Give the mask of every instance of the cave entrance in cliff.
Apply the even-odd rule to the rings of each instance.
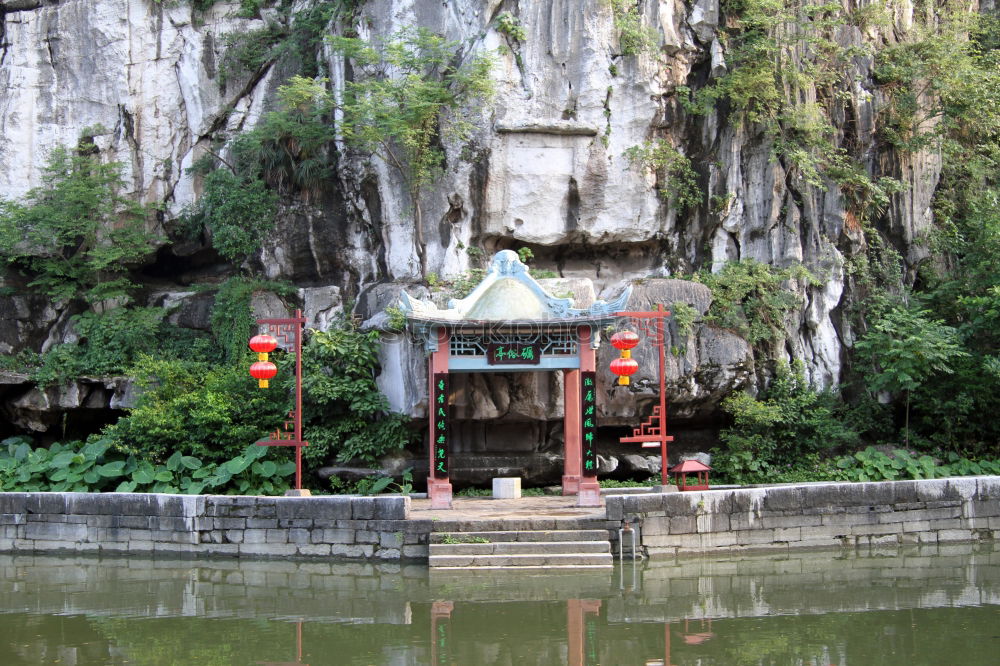
[[[613,302],[595,301],[588,309],[574,308],[572,299],[552,296],[531,277],[516,253],[505,249],[495,255],[483,280],[466,298],[450,301],[448,309],[440,309],[432,302],[415,299],[403,292],[400,307],[406,313],[408,330],[423,343],[428,354],[428,491],[432,508],[451,508],[450,461],[452,442],[450,375],[457,373],[564,371],[564,436],[562,494],[578,496],[578,506],[598,506],[600,499],[596,473],[596,356],[602,328],[613,323],[615,313],[625,307],[632,288],[628,288]]]

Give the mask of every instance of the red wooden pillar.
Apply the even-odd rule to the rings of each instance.
[[[565,369],[564,374],[564,473],[562,479],[562,492],[564,496],[577,494],[581,478],[581,426],[580,371],[576,369]]]
[[[577,506],[585,507],[594,506],[600,506],[600,487],[596,477],[596,464],[594,470],[581,469],[581,478],[577,494],[578,499]],[[596,351],[591,344],[594,333],[590,327],[582,326],[578,328],[578,342],[581,374],[596,372]],[[576,417],[579,423],[582,399],[575,402]],[[578,446],[583,444],[578,437],[576,441]],[[580,451],[575,458],[581,460]],[[596,433],[596,427],[591,431]],[[581,390],[578,383],[578,391]],[[597,391],[595,386],[592,390]]]
[[[449,332],[444,326],[436,329],[437,341],[437,349],[431,353],[429,360],[428,382],[429,454],[428,496],[431,501],[431,509],[452,509],[452,488],[447,471],[440,472],[439,460],[436,455],[437,443],[440,434],[436,425],[439,421],[435,414],[437,407],[434,401],[435,391],[435,375],[447,374],[449,370]],[[450,414],[444,416],[447,430],[444,438],[451,440],[451,425],[447,422]],[[450,440],[445,445],[445,470],[449,469],[447,458],[450,452]],[[443,408],[448,411],[447,405]]]

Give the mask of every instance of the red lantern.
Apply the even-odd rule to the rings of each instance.
[[[610,341],[613,347],[620,350],[629,350],[635,347],[639,343],[639,338],[637,334],[631,331],[621,331],[612,335]]]
[[[251,376],[259,380],[259,388],[269,388],[268,380],[277,375],[277,368],[274,363],[263,361],[259,361],[251,364],[249,371]]]
[[[268,361],[267,353],[274,350],[277,346],[277,340],[271,335],[263,334],[252,337],[249,342],[250,349],[258,354],[258,361]]]
[[[638,364],[634,359],[628,358],[618,358],[611,361],[610,368],[612,373],[619,376],[619,385],[629,385],[629,376],[638,371]]]
[[[618,385],[629,385],[629,375],[634,374],[638,369],[638,365],[636,361],[631,358],[631,349],[637,345],[639,341],[638,335],[630,331],[620,331],[612,336],[610,340],[612,345],[617,349],[621,350],[620,358],[616,359],[612,362],[610,367],[612,372],[619,376]]]

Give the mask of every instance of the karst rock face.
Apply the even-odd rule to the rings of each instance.
[[[772,137],[748,123],[731,123],[723,110],[696,117],[682,113],[674,89],[726,73],[726,47],[719,39],[720,0],[645,0],[638,4],[643,24],[655,32],[658,43],[640,54],[624,55],[612,10],[604,0],[369,0],[327,32],[349,27],[362,37],[384,36],[417,24],[462,44],[461,56],[492,51],[496,98],[472,118],[474,130],[468,141],[446,145],[444,172],[421,196],[424,255],[422,264],[416,245],[413,205],[400,174],[380,160],[344,151],[333,177],[316,192],[283,200],[276,229],[245,267],[298,285],[309,321],[327,327],[348,303],[372,327],[402,289],[421,296],[431,283],[481,268],[497,249],[530,248],[533,267],[559,274],[547,287],[554,293],[571,292],[581,307],[635,283],[632,310],[683,302],[704,314],[712,298],[707,287],[674,277],[748,258],[781,268],[802,263],[818,280],[790,282],[802,304],[788,319],[775,356],[802,360],[812,382],[836,386],[853,334],[842,312],[853,291],[844,263],[863,248],[864,236],[839,186],[810,186],[775,153]],[[251,128],[275,102],[275,91],[294,71],[281,62],[223,83],[219,72],[227,37],[284,18],[267,2],[257,18],[240,18],[240,3],[136,0],[0,0],[0,196],[15,199],[37,184],[49,150],[91,136],[103,159],[122,162],[129,191],[140,201],[162,207],[150,228],[160,234],[201,193],[201,179],[185,171],[219,141]],[[902,156],[876,142],[876,110],[880,94],[872,82],[873,58],[859,55],[837,131],[848,135],[869,174],[893,176],[907,186],[889,201],[886,233],[911,268],[927,254],[917,242],[931,222],[930,202],[942,163],[933,150]],[[513,450],[558,450],[561,434],[561,375],[464,376],[457,417],[465,422],[467,452]],[[667,365],[671,418],[679,430],[719,425],[720,401],[734,390],[757,389],[768,370],[738,333],[698,323],[683,336],[672,326]],[[74,337],[62,306],[8,290],[0,298],[0,350],[40,349]],[[185,304],[191,320],[205,322],[203,296],[188,291],[189,284],[236,271],[204,247],[176,244],[149,260],[160,264],[151,300]],[[681,211],[659,194],[657,176],[628,159],[628,148],[663,138],[692,160],[697,172],[700,203]],[[399,335],[386,342],[380,383],[395,407],[418,418],[425,415],[426,360],[422,348]],[[635,350],[641,369],[631,389],[612,388],[610,375],[603,377],[602,420],[607,425],[636,425],[655,395],[656,357],[652,347]],[[884,44],[911,25],[915,9],[906,1],[894,3],[890,24],[864,31],[844,26],[834,37],[842,47]],[[6,412],[40,427],[42,405],[71,399],[27,400],[29,385],[4,384]],[[336,95],[354,70],[329,48],[321,48],[319,69]],[[525,30],[521,40],[497,31],[496,17],[509,11]],[[599,356],[602,369],[615,353],[605,344]],[[501,423],[484,436],[483,422]]]

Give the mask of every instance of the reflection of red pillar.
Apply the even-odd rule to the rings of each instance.
[[[580,371],[568,369],[564,371],[564,473],[562,479],[562,492],[563,496],[577,494],[581,478],[581,420]]]
[[[435,451],[434,407],[432,403],[434,392],[434,373],[447,373],[449,369],[449,332],[445,327],[440,327],[436,330],[437,340],[437,349],[431,353],[429,360],[428,383],[428,409],[429,429],[428,452],[429,458],[428,493],[432,509],[452,509],[452,487],[448,475],[435,476]]]
[[[260,661],[254,662],[259,666],[310,666],[302,662],[303,649],[302,632],[302,627],[303,623],[301,620],[296,623],[296,660],[293,662],[272,662]]]
[[[448,629],[446,621],[449,620],[455,604],[450,601],[434,601],[431,606],[431,665],[436,666],[440,663],[450,663],[451,657],[448,642]]]
[[[600,614],[601,600],[591,600],[569,599],[567,603],[567,631],[568,653],[567,666],[584,666],[586,653],[586,627],[585,614]]]
[[[594,506],[600,506],[600,488],[596,475],[596,470],[589,472],[582,470],[582,475],[579,486],[577,506],[585,507]],[[579,327],[578,344],[579,348],[580,372],[596,372],[596,351],[591,345],[593,333],[590,327]],[[574,403],[578,422],[580,417],[580,402],[579,399]],[[579,451],[576,457],[580,459]],[[579,438],[576,446],[580,445]]]

